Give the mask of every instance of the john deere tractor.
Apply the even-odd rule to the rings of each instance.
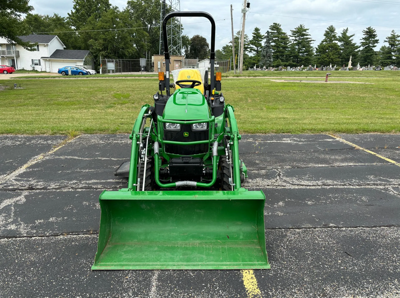
[[[268,269],[269,265],[265,248],[264,213],[265,196],[262,191],[248,191],[240,186],[247,175],[246,167],[239,157],[239,133],[233,107],[226,103],[221,90],[221,73],[214,73],[215,49],[215,23],[210,14],[203,12],[173,12],[166,16],[162,24],[166,71],[159,74],[159,91],[153,96],[154,106],[144,104],[131,132],[132,147],[130,161],[119,168],[116,174],[128,177],[128,187],[115,191],[104,191],[100,196],[101,216],[99,240],[93,270],[151,269]],[[182,70],[174,77],[175,82],[171,85],[170,58],[167,42],[166,23],[173,17],[205,17],[211,22],[210,76],[206,70],[203,77],[198,70]],[[172,86],[176,90],[171,93]]]

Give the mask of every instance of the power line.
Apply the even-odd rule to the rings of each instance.
[[[113,31],[117,31],[139,29],[144,29],[148,27],[132,27],[130,28],[118,28],[106,29],[88,30],[81,30],[63,31],[44,32],[35,32],[38,34],[46,34],[55,33],[53,34],[60,33],[75,33],[88,32],[92,32]],[[159,27],[159,25],[155,26],[155,27]]]
[[[110,31],[108,32],[115,31],[131,30],[142,29],[147,29],[148,27],[144,26],[146,27],[140,27],[120,28],[110,28],[106,29],[86,30],[75,30],[61,31],[57,31],[37,32],[34,33],[38,34],[50,34],[69,33],[74,33],[93,32],[97,32]],[[218,19],[220,20],[216,20],[215,22],[226,21],[226,19]],[[194,24],[197,22],[185,22],[185,24]],[[157,24],[152,27],[154,28],[160,27],[160,24]]]

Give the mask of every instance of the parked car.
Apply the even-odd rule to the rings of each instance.
[[[5,65],[0,65],[0,73],[6,74],[15,72],[15,71],[14,67],[9,66]]]
[[[89,75],[95,75],[97,72],[95,70],[89,69],[84,66],[76,66],[79,68],[88,72]]]
[[[62,68],[60,68],[58,69],[58,73],[64,75],[62,76],[69,75],[71,72],[71,75],[87,75],[89,74],[87,71],[74,66],[66,66]]]

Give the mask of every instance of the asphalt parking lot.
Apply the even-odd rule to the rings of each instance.
[[[246,271],[234,270],[90,271],[96,251],[100,216],[98,197],[102,189],[115,190],[126,186],[126,182],[113,176],[116,168],[130,156],[130,143],[127,135],[82,135],[66,142],[64,136],[0,136],[0,297],[355,297],[400,297],[400,135],[378,134],[357,135],[244,135],[240,144],[240,155],[249,170],[249,178],[243,186],[249,189],[263,190],[266,195],[265,216],[267,250],[272,270]]]

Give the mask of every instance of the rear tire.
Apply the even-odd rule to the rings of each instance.
[[[63,71],[61,74],[63,75],[61,76],[65,76],[66,74],[67,73]]]
[[[8,71],[5,70],[4,69],[3,74],[8,74]]]

